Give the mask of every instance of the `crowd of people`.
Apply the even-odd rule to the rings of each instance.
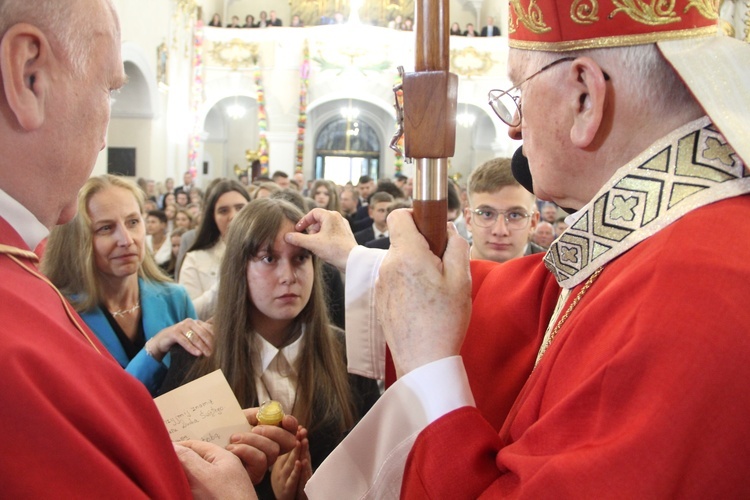
[[[258,20],[251,14],[246,15],[243,22],[238,15],[232,15],[230,21],[223,25],[220,14],[214,13],[207,25],[213,27],[238,28],[263,28],[285,26],[275,11],[268,11],[261,11],[258,16]],[[458,22],[451,23],[449,34],[453,36],[478,37],[487,37],[500,36],[501,32],[500,28],[495,24],[494,17],[488,16],[486,25],[482,27],[480,31],[475,31],[474,23],[467,23],[463,31]],[[414,21],[412,17],[405,17],[399,14],[388,20],[385,26],[390,29],[402,31],[414,31]],[[345,20],[344,15],[339,11],[330,16],[322,16],[318,23],[319,25],[338,24],[343,24]],[[304,23],[298,14],[293,14],[288,27],[304,27]]]
[[[551,36],[521,21],[510,38],[509,66],[513,89],[490,93],[490,104],[513,138],[522,140],[527,165],[497,158],[474,167],[465,187],[447,183],[447,247],[443,256],[432,255],[409,210],[413,182],[403,175],[377,181],[365,175],[347,186],[279,171],[268,177],[211,180],[201,189],[188,171],[181,185],[90,174],[107,132],[110,93],[125,85],[118,17],[111,0],[21,1],[0,3],[0,150],[0,364],[4,461],[0,482],[9,498],[63,497],[238,498],[451,498],[502,497],[743,498],[749,489],[750,431],[746,423],[750,402],[744,383],[750,374],[750,314],[742,299],[750,274],[742,249],[750,239],[747,223],[727,232],[719,221],[744,219],[750,211],[748,116],[729,111],[750,109],[746,88],[750,46],[716,34],[716,15],[683,0],[673,26],[654,29],[620,22]],[[151,397],[221,368],[244,409],[252,430],[234,434],[228,447],[195,440],[172,444]],[[281,401],[288,413],[277,426],[260,425],[256,406],[266,399]],[[377,385],[391,364],[398,378],[383,393]],[[557,2],[531,3],[552,18]],[[346,303],[343,327],[334,318]],[[531,178],[532,193],[515,176]],[[713,71],[694,65],[710,58]]]
[[[449,219],[455,223],[460,234],[472,244],[472,257],[501,262],[520,256],[545,251],[550,245],[567,227],[563,213],[553,202],[540,202],[516,181],[511,171],[510,159],[496,158],[476,167],[471,174],[466,185],[451,181],[451,191],[456,200]],[[363,176],[354,184],[338,185],[326,179],[305,180],[301,172],[296,172],[293,179],[284,171],[275,171],[271,177],[258,176],[250,183],[247,174],[242,174],[237,181],[247,191],[248,199],[271,197],[280,190],[293,190],[304,195],[305,204],[302,208],[308,210],[317,207],[339,212],[349,221],[357,241],[366,247],[372,240],[387,237],[386,215],[395,208],[410,207],[413,180],[398,172],[393,179],[383,178],[376,182],[368,176]],[[195,186],[191,174],[186,172],[183,186],[174,189],[174,179],[168,178],[162,183],[138,179],[146,197],[144,216],[147,222],[147,247],[154,255],[156,261],[173,277],[177,277],[176,262],[182,263],[187,246],[182,244],[183,252],[174,249],[179,247],[184,233],[188,231],[188,243],[193,244],[192,236],[203,218],[204,192]],[[498,218],[498,214],[507,212],[506,207],[515,207],[526,206],[520,214],[511,213],[510,218]],[[376,192],[382,192],[374,202],[370,199]],[[514,206],[516,196],[525,200]],[[178,200],[191,202],[183,207]],[[160,208],[151,210],[153,203]],[[170,185],[173,192],[165,192]]]
[[[279,27],[283,26],[283,22],[277,16],[276,11],[272,10],[268,13],[265,11],[260,11],[257,23],[254,16],[249,14],[245,18],[244,23],[241,22],[239,16],[235,15],[231,16],[231,21],[224,26],[222,24],[220,15],[217,13],[214,14],[208,24],[208,26],[215,27],[238,28],[258,28]],[[291,26],[301,26],[293,21]],[[299,22],[299,17],[295,16],[297,23]]]
[[[501,32],[499,27],[495,24],[494,17],[490,16],[487,19],[487,24],[481,28],[479,32],[475,31],[474,23],[467,23],[465,30],[462,31],[459,23],[453,22],[448,33],[452,36],[479,37],[487,37],[500,36]]]

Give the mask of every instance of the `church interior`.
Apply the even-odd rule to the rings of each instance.
[[[185,170],[192,170],[199,186],[216,177],[234,177],[258,159],[264,171],[302,172],[307,179],[326,178],[342,184],[366,174],[374,178],[393,177],[397,172],[412,177],[415,166],[389,147],[396,125],[394,86],[399,83],[399,66],[414,72],[415,32],[397,28],[394,23],[415,17],[413,0],[114,0],[122,27],[122,54],[129,83],[113,98],[107,148],[100,156],[93,174],[112,172],[161,181],[168,177],[180,179]],[[487,105],[489,90],[511,86],[506,74],[508,3],[488,0],[450,0],[449,20],[465,30],[470,23],[477,32],[492,19],[502,35],[490,37],[450,36],[450,71],[458,76],[455,155],[449,159],[449,175],[461,182],[477,164],[498,156],[511,156],[517,145],[508,138],[506,128]],[[724,0],[721,23],[725,31],[745,40],[750,36],[750,22],[744,0]],[[226,28],[235,15],[243,25],[250,14],[257,24],[261,12],[273,12],[283,26],[257,29]],[[208,26],[216,13],[221,20],[222,27]],[[289,26],[295,17],[304,27]]]

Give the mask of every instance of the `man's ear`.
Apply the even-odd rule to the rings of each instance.
[[[570,132],[570,137],[573,144],[582,149],[586,148],[593,143],[598,132],[601,128],[606,100],[607,87],[603,71],[591,58],[581,57],[574,60],[569,71],[568,76],[576,92],[574,98],[576,102],[570,102],[575,111],[573,125]]]
[[[44,120],[44,105],[49,79],[50,46],[44,34],[37,27],[24,23],[19,23],[8,29],[0,42],[0,70],[5,98],[11,111],[22,128],[28,131],[39,129]]]
[[[530,227],[532,231],[535,230],[540,218],[540,214],[538,211],[534,211],[530,218]]]
[[[471,220],[472,215],[471,208],[468,206],[463,208],[463,213],[465,221],[467,228],[471,229],[471,224],[472,218]]]

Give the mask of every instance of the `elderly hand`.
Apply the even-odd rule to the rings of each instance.
[[[411,210],[402,210],[393,211],[388,218],[391,246],[380,268],[375,290],[375,301],[377,314],[393,357],[397,373],[401,376],[416,368],[433,361],[458,354],[471,316],[471,282],[468,244],[456,231],[454,225],[449,223],[447,248],[442,260],[431,252],[427,242],[416,228]]]
[[[257,499],[252,483],[240,460],[230,452],[214,444],[200,441],[188,441],[173,445],[187,477],[194,499],[204,499],[228,498],[235,499]]]
[[[317,208],[315,208],[306,215],[294,226],[298,233],[287,233],[284,238],[287,243],[307,249],[325,261],[337,267],[340,271],[345,272],[347,260],[350,252],[357,244],[348,222],[343,217],[340,213]]]
[[[160,361],[169,351],[174,344],[179,344],[188,352],[194,356],[210,355],[213,347],[213,324],[188,318],[170,327],[164,329],[146,343],[146,348],[154,358]]]
[[[273,468],[271,478],[271,482],[274,494],[278,500],[293,499],[302,499],[307,498],[303,489],[312,475],[311,462],[311,458],[309,452],[309,442],[307,438],[307,430],[300,425],[297,434],[297,443],[295,447],[291,452],[279,457]]]
[[[281,422],[281,426],[259,425],[256,417],[258,408],[252,408],[243,410],[248,421],[253,427],[251,432],[239,433],[231,436],[227,449],[240,458],[252,480],[253,484],[258,484],[263,478],[268,469],[275,463],[278,457],[295,449],[298,442],[296,435],[299,427],[296,418],[290,415],[286,415]]]

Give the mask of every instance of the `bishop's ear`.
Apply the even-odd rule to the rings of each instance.
[[[49,42],[43,33],[35,26],[20,22],[8,29],[0,42],[0,73],[2,80],[4,97],[19,126],[28,131],[37,130],[44,122],[44,106],[49,78],[51,55]]]
[[[586,148],[594,142],[597,134],[601,127],[605,110],[608,75],[600,68],[596,62],[587,57],[581,57],[574,60],[570,68],[569,76],[576,90],[573,98],[577,100],[571,104],[575,111],[573,124],[570,134],[572,143],[580,148]]]

